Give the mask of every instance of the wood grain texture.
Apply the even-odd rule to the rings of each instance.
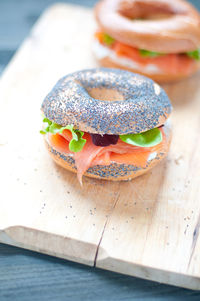
[[[198,76],[183,82],[165,87],[174,104],[174,136],[169,159],[144,176],[128,183],[112,183],[85,178],[83,191],[79,186],[74,175],[63,170],[55,165],[47,155],[42,139],[38,134],[41,124],[39,110],[42,99],[59,77],[72,71],[95,66],[91,53],[91,38],[94,27],[92,16],[89,10],[62,5],[57,5],[48,10],[36,26],[6,71],[1,81],[1,123],[6,124],[7,132],[1,130],[1,166],[4,171],[0,217],[1,241],[80,262],[150,279],[198,289],[199,285],[199,211],[199,165],[198,156],[200,147],[197,142],[199,123]],[[13,135],[14,129],[18,134],[18,129],[23,129],[23,135]],[[79,35],[80,29],[88,34]],[[8,115],[11,122],[8,124]]]
[[[13,60],[12,64],[8,67],[1,81],[1,104],[3,108],[1,112],[1,120],[3,124],[7,123],[6,112],[9,112],[9,118],[12,122],[5,132],[1,133],[1,165],[4,172],[4,179],[2,193],[0,219],[0,227],[3,231],[0,235],[1,241],[42,252],[88,264],[93,266],[97,248],[107,217],[111,211],[116,198],[115,185],[93,180],[86,179],[82,190],[75,175],[60,168],[53,163],[46,151],[42,137],[39,133],[41,122],[40,106],[44,97],[58,79],[67,73],[86,67],[90,67],[94,64],[90,57],[89,45],[94,26],[90,11],[71,6],[58,5],[50,9],[38,23]],[[84,30],[89,33],[87,38],[80,35],[79,31],[83,18],[89,21],[84,26]],[[13,122],[23,130],[24,138],[13,134]],[[87,50],[80,55],[80,49],[89,49]],[[5,157],[9,158],[9,166],[5,158]],[[73,37],[76,37],[72,46]],[[18,201],[14,202],[16,195]],[[72,28],[73,21],[76,25]]]

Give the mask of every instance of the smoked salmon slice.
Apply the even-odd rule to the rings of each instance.
[[[167,73],[172,74],[182,73],[183,74],[190,74],[193,70],[195,66],[195,64],[194,60],[189,57],[185,54],[164,54],[159,56],[153,57],[146,57],[142,56],[139,50],[139,49],[133,47],[122,43],[117,41],[116,41],[108,48],[110,48],[115,51],[115,53],[119,56],[124,56],[129,58],[141,65],[144,66],[151,64],[155,65],[162,70]],[[104,44],[103,39],[103,35],[105,35],[101,32],[96,32],[95,36],[101,44]]]
[[[57,133],[58,134],[50,134],[49,132],[48,137],[48,138],[50,145],[58,151],[62,153],[70,153],[69,147],[69,143],[68,142],[64,137]]]
[[[151,64],[155,65],[162,70],[168,73],[176,74],[178,73],[189,74],[193,69],[195,63],[193,59],[184,54],[166,54],[155,57],[144,57],[140,54],[139,50],[130,46],[123,44],[119,42],[116,42],[113,48],[117,55],[120,56],[125,56],[135,61],[144,66]]]
[[[86,143],[83,148],[80,152],[74,154],[75,164],[77,168],[77,175],[78,179],[82,186],[82,177],[85,172],[91,165],[91,163],[100,152],[102,147],[97,146],[92,143],[92,140],[90,135],[86,133],[83,136],[84,139],[86,139]]]
[[[81,151],[76,153],[72,153],[69,149],[69,142],[72,137],[70,131],[64,130],[62,134],[51,134],[49,133],[48,137],[50,145],[58,151],[64,153],[69,154],[73,154],[73,156],[77,170],[77,177],[82,186],[82,177],[85,172],[91,167],[97,165],[109,165],[113,162],[125,164],[130,164],[143,168],[147,165],[150,154],[162,152],[164,151],[165,140],[166,138],[164,132],[162,128],[158,129],[162,132],[163,139],[161,143],[153,147],[140,147],[131,145],[126,143],[119,139],[116,145],[110,145],[105,147],[97,146],[93,144],[92,139],[89,133],[84,133],[83,138],[86,139],[86,143]]]

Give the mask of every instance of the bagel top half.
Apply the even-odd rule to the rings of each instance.
[[[131,133],[141,133],[146,131],[163,125],[170,115],[172,108],[169,98],[161,87],[152,80],[143,76],[126,71],[115,69],[100,68],[96,69],[90,69],[76,72],[68,75],[60,79],[44,100],[41,108],[45,116],[51,121],[63,126],[71,124],[76,128],[82,131],[97,134],[102,134],[119,135]]]
[[[137,48],[164,53],[181,53],[194,50],[200,47],[200,16],[198,12],[191,4],[184,0],[102,0],[97,3],[95,10],[95,14],[98,25],[103,31],[118,41]]]

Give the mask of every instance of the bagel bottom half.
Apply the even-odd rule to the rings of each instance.
[[[95,41],[93,49],[94,54],[100,66],[106,67],[109,68],[115,68],[127,70],[136,73],[149,77],[155,81],[158,82],[165,83],[169,82],[178,81],[193,75],[194,74],[200,69],[200,65],[199,61],[194,61],[193,67],[190,73],[167,73],[152,64],[148,66],[144,67],[145,66],[141,66],[136,62],[135,62],[131,59],[124,57],[118,57],[114,51],[109,49],[106,47]]]
[[[107,180],[118,181],[130,180],[139,176],[145,173],[160,162],[161,160],[165,158],[168,152],[171,140],[171,127],[168,121],[167,121],[163,128],[165,135],[165,140],[162,147],[159,151],[159,153],[154,152],[150,154],[149,158],[145,167],[137,166],[133,164],[121,164],[113,162],[109,165],[97,165],[89,168],[84,174],[84,176],[101,179]],[[62,153],[58,151],[53,147],[50,144],[47,138],[45,138],[46,145],[49,152],[52,158],[57,164],[66,169],[75,173],[77,172],[74,159],[73,160],[73,155],[69,154]]]

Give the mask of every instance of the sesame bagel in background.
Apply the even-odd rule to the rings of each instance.
[[[168,82],[182,79],[192,75],[200,68],[200,16],[197,10],[189,3],[183,0],[175,0],[171,1],[165,0],[102,0],[96,4],[94,11],[98,26],[94,39],[93,47],[93,51],[101,66],[107,67],[124,69],[150,77],[154,80],[160,82]]]
[[[51,156],[55,162],[66,169],[77,173],[78,179],[82,185],[82,175],[96,178],[115,181],[132,179],[146,172],[161,161],[167,154],[171,139],[171,129],[169,119],[172,109],[171,103],[163,89],[156,83],[150,79],[134,73],[117,69],[100,68],[78,71],[60,79],[43,101],[41,108],[44,116],[43,121],[43,128],[41,132],[44,136],[46,146]]]

